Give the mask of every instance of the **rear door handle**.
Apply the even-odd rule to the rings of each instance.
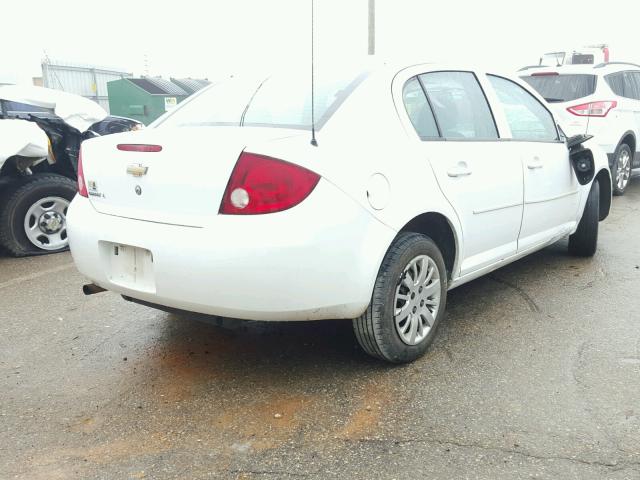
[[[542,163],[538,157],[534,157],[529,163],[528,161],[527,167],[531,170],[533,170],[543,168],[543,164]]]
[[[450,177],[461,177],[468,176],[472,174],[472,170],[465,164],[467,163],[459,163],[459,164],[452,168],[447,171],[447,175]]]

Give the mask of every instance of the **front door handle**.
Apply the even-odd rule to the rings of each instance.
[[[450,177],[461,177],[468,176],[472,174],[472,170],[468,167],[466,163],[460,161],[456,166],[452,168],[447,171],[447,175]]]

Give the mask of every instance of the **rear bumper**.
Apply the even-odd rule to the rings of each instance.
[[[250,320],[307,320],[357,317],[367,308],[381,261],[396,232],[374,218],[364,209],[331,184],[322,179],[309,198],[293,209],[275,214],[250,216],[213,215],[210,224],[200,228],[163,224],[118,217],[97,212],[86,198],[76,196],[68,211],[68,227],[71,252],[78,270],[98,285],[129,297],[150,303],[183,310]],[[115,279],[110,270],[108,256],[113,243],[138,247],[151,251],[153,258],[153,288],[137,288],[135,284],[124,284]]]

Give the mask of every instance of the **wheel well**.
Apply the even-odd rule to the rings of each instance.
[[[455,264],[457,250],[454,232],[448,220],[441,214],[431,212],[422,214],[414,218],[401,229],[401,232],[411,232],[423,234],[431,238],[436,244],[442,253],[447,271],[450,278],[453,271]]]
[[[636,151],[636,141],[635,137],[632,133],[628,132],[623,138],[620,142],[620,146],[622,144],[626,144],[630,147],[632,156],[633,156]]]
[[[0,166],[0,177],[5,177],[12,176],[20,174],[16,165],[17,161],[17,156],[13,156],[6,159],[2,166]]]
[[[608,171],[603,169],[598,174],[595,179],[595,180],[599,182],[600,191],[599,200],[599,221],[604,220],[609,215],[611,204],[611,200],[612,188],[611,179],[610,175]]]

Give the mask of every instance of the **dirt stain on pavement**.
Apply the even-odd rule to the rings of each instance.
[[[365,387],[357,400],[353,411],[347,422],[339,432],[337,437],[350,440],[360,440],[369,436],[377,430],[386,406],[391,402],[391,397],[388,383],[381,381],[370,381]]]
[[[171,446],[170,442],[158,434],[145,434],[141,433],[85,447],[69,448],[59,448],[30,458],[26,463],[29,467],[28,471],[20,478],[32,480],[51,480],[77,478],[86,478],[88,472],[102,466],[121,462],[130,458],[149,455],[157,455],[169,450]]]
[[[250,404],[239,404],[227,410],[217,419],[215,423],[220,432],[230,434],[236,439],[231,446],[234,451],[242,451],[245,447],[259,451],[272,448],[276,448],[292,438],[303,425],[308,417],[308,412],[313,412],[319,399],[309,395],[274,393],[265,398]]]

